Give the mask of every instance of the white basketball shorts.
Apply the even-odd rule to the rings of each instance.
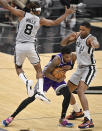
[[[73,83],[74,85],[78,85],[80,81],[83,81],[87,84],[85,85],[89,85],[93,78],[95,77],[96,73],[96,67],[93,65],[91,65],[86,67],[80,68],[78,67],[76,71],[71,77],[69,81]]]
[[[36,49],[36,45],[35,47],[34,43],[17,43],[15,47],[15,53],[14,60],[16,65],[21,66],[23,63],[26,57],[27,59],[28,57],[28,61],[29,60],[31,64],[36,64],[40,62],[40,58]]]

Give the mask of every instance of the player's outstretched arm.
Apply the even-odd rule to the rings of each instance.
[[[74,12],[74,11],[73,7],[72,7],[68,9],[67,8],[66,6],[65,9],[65,13],[61,16],[55,20],[49,20],[45,18],[41,18],[40,21],[40,25],[43,26],[41,25],[48,26],[55,26],[62,22],[69,14],[73,14]]]
[[[60,44],[62,45],[60,46],[65,46],[71,44],[76,41],[78,33],[74,32],[75,33],[72,33],[67,36],[62,40]]]
[[[0,0],[0,4],[3,8],[7,9],[13,14],[16,16],[20,17],[24,17],[25,13],[24,11],[17,9],[14,8],[8,4],[7,0]]]

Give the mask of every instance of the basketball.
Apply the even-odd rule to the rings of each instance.
[[[56,79],[60,79],[64,77],[65,75],[65,73],[62,68],[58,67],[54,69],[52,73],[52,74]]]

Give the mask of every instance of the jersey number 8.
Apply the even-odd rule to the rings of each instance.
[[[33,27],[33,25],[28,24],[27,23],[26,28],[24,32],[25,34],[30,35],[32,31]]]

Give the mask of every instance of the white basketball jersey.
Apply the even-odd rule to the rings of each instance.
[[[86,42],[89,37],[93,35],[89,34],[85,39],[83,39],[79,36],[77,39],[76,44],[76,51],[77,59],[77,63],[79,66],[83,65],[87,66],[88,65],[94,65],[96,61],[95,61],[93,57],[93,53],[94,49],[90,47],[87,46]]]
[[[29,42],[34,42],[35,41],[35,37],[37,33],[38,29],[39,31],[40,25],[40,18],[38,16],[30,14],[31,13],[26,13],[24,18],[20,21],[19,25],[18,32],[16,39],[17,42],[22,42],[20,43]]]

